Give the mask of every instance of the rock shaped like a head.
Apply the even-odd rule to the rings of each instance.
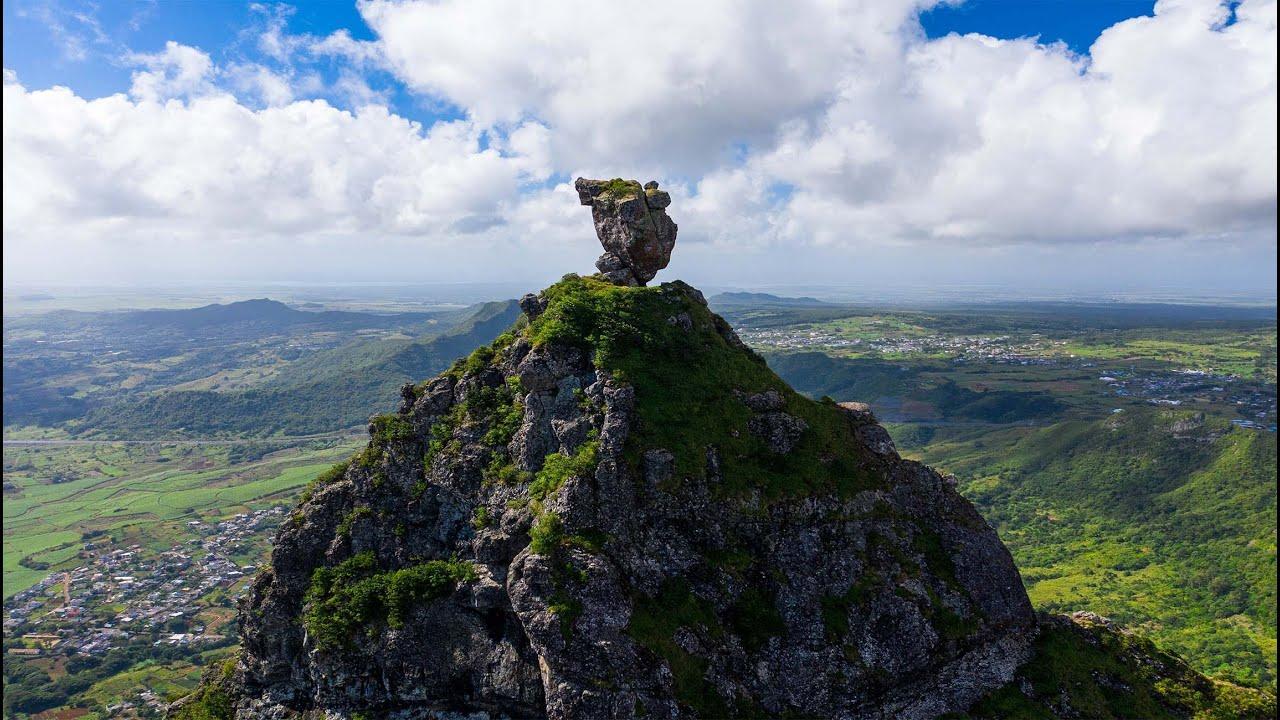
[[[621,179],[605,180],[579,178],[574,182],[581,204],[591,206],[596,233],[605,251],[595,264],[606,279],[620,285],[643,286],[668,264],[675,243],[678,227],[665,212],[671,200],[668,193],[657,188],[659,183],[651,181],[643,186],[638,181]]]

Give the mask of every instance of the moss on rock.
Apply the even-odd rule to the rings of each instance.
[[[674,453],[678,478],[706,476],[708,448],[715,448],[725,480],[719,491],[730,494],[759,489],[772,499],[818,491],[836,491],[846,496],[879,485],[875,475],[867,469],[850,424],[837,407],[810,400],[793,391],[769,369],[762,358],[736,342],[690,286],[678,282],[650,288],[622,287],[598,280],[570,275],[543,292],[548,308],[528,327],[528,338],[536,346],[554,344],[574,346],[590,353],[596,365],[636,390],[637,422],[629,439],[628,457],[636,470],[646,449],[662,448]],[[771,453],[765,442],[747,429],[753,413],[731,390],[752,394],[773,390],[781,396],[787,413],[804,421],[808,428],[790,453]]]

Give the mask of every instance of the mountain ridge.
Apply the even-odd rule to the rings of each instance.
[[[510,325],[519,311],[514,300],[481,304],[467,321],[443,335],[415,340],[388,340],[338,347],[303,359],[260,386],[239,391],[171,390],[131,401],[113,403],[91,412],[82,425],[96,433],[110,433],[115,429],[147,427],[156,432],[185,432],[204,436],[230,432],[263,435],[279,433],[297,435],[336,430],[364,424],[378,399],[392,394],[401,383],[443,370],[455,357],[491,340]],[[264,423],[263,418],[275,418],[274,423]]]

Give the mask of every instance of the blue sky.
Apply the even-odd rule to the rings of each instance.
[[[118,57],[125,52],[156,53],[171,39],[207,51],[220,63],[241,58],[263,59],[247,31],[263,24],[273,8],[289,7],[286,27],[291,33],[325,36],[342,29],[361,41],[377,39],[352,2],[327,1],[284,4],[220,1],[198,2],[119,0],[107,3],[84,0],[11,0],[3,6],[4,67],[16,71],[25,84],[33,88],[65,85],[89,99],[127,90],[131,71]],[[974,0],[954,5],[943,4],[921,14],[920,23],[931,39],[951,33],[979,33],[999,38],[1039,37],[1042,42],[1064,41],[1073,51],[1084,55],[1101,31],[1121,20],[1151,14],[1154,0]],[[391,76],[383,76],[378,87],[391,89],[394,109],[402,115],[428,121],[440,115],[452,115],[456,109],[431,108],[413,100]],[[317,70],[332,80],[336,63],[317,65]]]
[[[524,5],[476,0],[279,3],[11,0],[3,5],[5,92],[5,196],[5,282],[136,282],[158,276],[196,280],[489,280],[494,274],[544,279],[589,266],[598,248],[566,181],[578,175],[656,178],[672,191],[682,244],[667,275],[720,283],[873,282],[908,271],[929,282],[1128,289],[1176,286],[1275,293],[1275,0],[971,0],[962,3],[895,0],[859,4],[652,0],[642,18],[611,4],[555,0]]]
[[[1152,15],[1153,0],[980,0],[953,5],[941,5],[922,14],[921,22],[929,37],[937,37],[951,33],[978,33],[999,38],[1038,37],[1044,43],[1061,41],[1077,53],[1085,54],[1101,32],[1117,22],[1135,17]]]
[[[273,67],[280,64],[258,47],[257,35],[278,13],[288,33],[324,37],[342,29],[358,40],[370,41],[376,39],[352,2],[327,1],[295,3],[171,0],[96,2],[85,0],[14,0],[4,3],[4,67],[15,72],[32,89],[64,84],[84,98],[98,98],[128,90],[132,69],[122,58],[129,53],[156,53],[170,40],[204,50],[219,65],[234,62],[261,62]],[[371,87],[386,92],[389,105],[400,115],[428,123],[458,115],[458,110],[436,99],[429,103],[413,97],[388,72],[365,72]],[[308,65],[330,84],[344,63],[338,59],[326,59]],[[322,90],[313,95],[341,102]]]

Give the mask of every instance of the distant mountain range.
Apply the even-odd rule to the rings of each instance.
[[[708,302],[714,307],[720,307],[734,305],[769,306],[829,306],[833,304],[810,297],[785,297],[764,293],[742,292],[724,292],[711,297]]]
[[[399,385],[437,372],[506,329],[519,313],[514,301],[494,302],[446,312],[387,314],[300,311],[274,300],[261,299],[190,309],[92,313],[65,311],[5,320],[5,425],[66,423],[69,430],[79,435],[121,437],[238,434],[305,434],[331,432],[363,423],[375,411],[394,403]]]
[[[514,322],[520,310],[514,301],[483,304],[446,334],[425,339],[356,341],[300,359],[260,386],[233,392],[201,391],[170,391],[97,409],[84,418],[87,432],[117,435],[149,430],[199,435],[232,433],[296,435],[327,432],[362,424],[376,411],[395,405],[400,385],[438,372],[476,347],[489,342]]]
[[[264,298],[178,310],[169,309],[92,312],[62,310],[5,319],[5,332],[30,328],[56,328],[62,331],[95,330],[103,334],[119,334],[132,335],[151,330],[174,332],[208,332],[231,334],[248,330],[253,332],[276,331],[307,326],[333,330],[361,328],[408,328],[451,313],[434,312],[382,314],[336,311],[314,311],[298,310],[278,301]]]

